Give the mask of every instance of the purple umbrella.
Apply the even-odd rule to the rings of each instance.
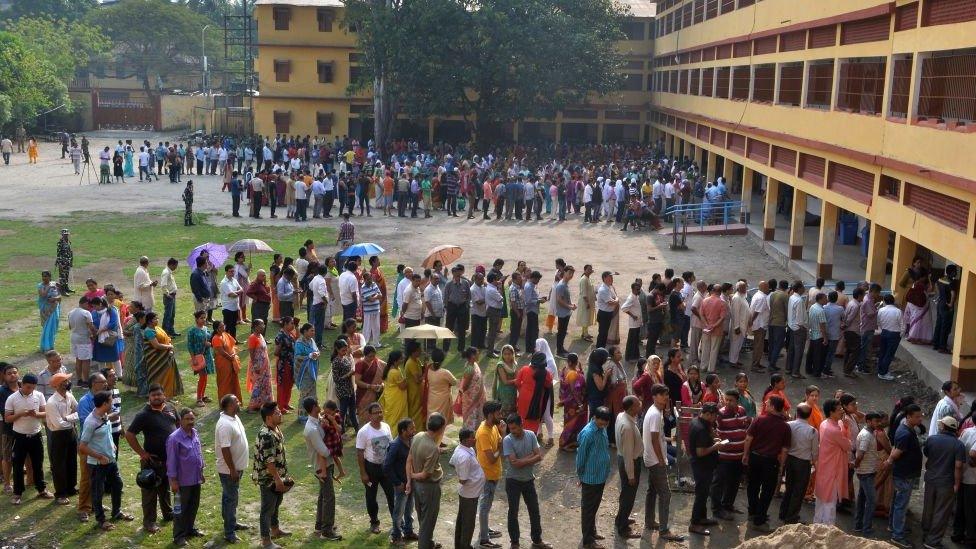
[[[187,258],[187,261],[191,269],[196,267],[196,260],[202,252],[207,251],[209,254],[209,259],[212,266],[219,267],[229,258],[229,253],[224,245],[209,242],[196,247],[192,250]]]

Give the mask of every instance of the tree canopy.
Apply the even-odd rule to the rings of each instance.
[[[92,61],[107,57],[112,47],[111,41],[96,27],[84,22],[50,17],[26,17],[5,22],[3,29],[20,38],[23,44],[40,57],[46,59],[52,64],[57,75],[62,80],[67,81],[74,77],[77,68],[86,66]]]
[[[624,37],[621,28],[627,8],[611,0],[401,0],[348,0],[348,19],[359,27],[359,39],[370,78],[395,71],[390,92],[401,113],[418,118],[439,115],[462,115],[471,126],[478,141],[494,139],[507,122],[532,117],[550,117],[564,107],[585,102],[590,95],[600,96],[618,90],[622,81],[619,71],[622,59],[614,43]]]
[[[66,83],[59,78],[53,64],[25,45],[21,38],[5,31],[0,31],[0,127],[12,121],[30,123],[43,112],[69,102]]]
[[[19,0],[13,2],[6,17],[13,19],[24,17],[45,17],[72,20],[76,20],[85,16],[87,12],[98,5],[97,0]]]

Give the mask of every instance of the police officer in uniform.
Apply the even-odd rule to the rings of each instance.
[[[67,295],[75,292],[69,288],[69,278],[70,270],[73,265],[73,254],[70,242],[70,231],[67,229],[61,229],[61,237],[57,246],[56,266],[59,274],[59,280],[58,285],[61,293]]]

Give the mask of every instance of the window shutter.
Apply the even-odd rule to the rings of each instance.
[[[922,26],[931,26],[955,23],[976,20],[976,1],[972,0],[925,0],[922,22]]]
[[[865,171],[845,165],[832,162],[829,167],[827,187],[844,195],[870,205],[874,189],[874,175]]]
[[[274,111],[273,116],[276,129],[276,133],[282,134],[286,134],[290,133],[291,111]]]
[[[333,113],[317,112],[316,115],[317,128],[320,135],[329,135],[332,133],[333,117]]]
[[[280,30],[285,31],[289,30],[291,14],[291,9],[287,7],[278,6],[273,8],[272,12],[274,21],[274,26],[275,30]]]
[[[841,35],[841,44],[844,45],[888,40],[890,32],[890,15],[884,15],[875,18],[853,21],[842,24]]]
[[[319,61],[317,66],[318,70],[318,77],[319,83],[332,83],[334,80],[334,62]]]
[[[317,9],[317,19],[319,32],[331,32],[334,19],[335,19],[335,14],[332,9],[322,8]]]
[[[274,67],[275,77],[277,82],[290,82],[291,63],[290,60],[274,60]]]

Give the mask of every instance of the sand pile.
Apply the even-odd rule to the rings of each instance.
[[[750,539],[738,546],[738,549],[766,549],[774,547],[781,549],[833,549],[857,547],[859,549],[891,549],[895,546],[883,541],[871,540],[847,534],[836,527],[821,524],[809,525],[796,524],[783,526],[767,535]]]

